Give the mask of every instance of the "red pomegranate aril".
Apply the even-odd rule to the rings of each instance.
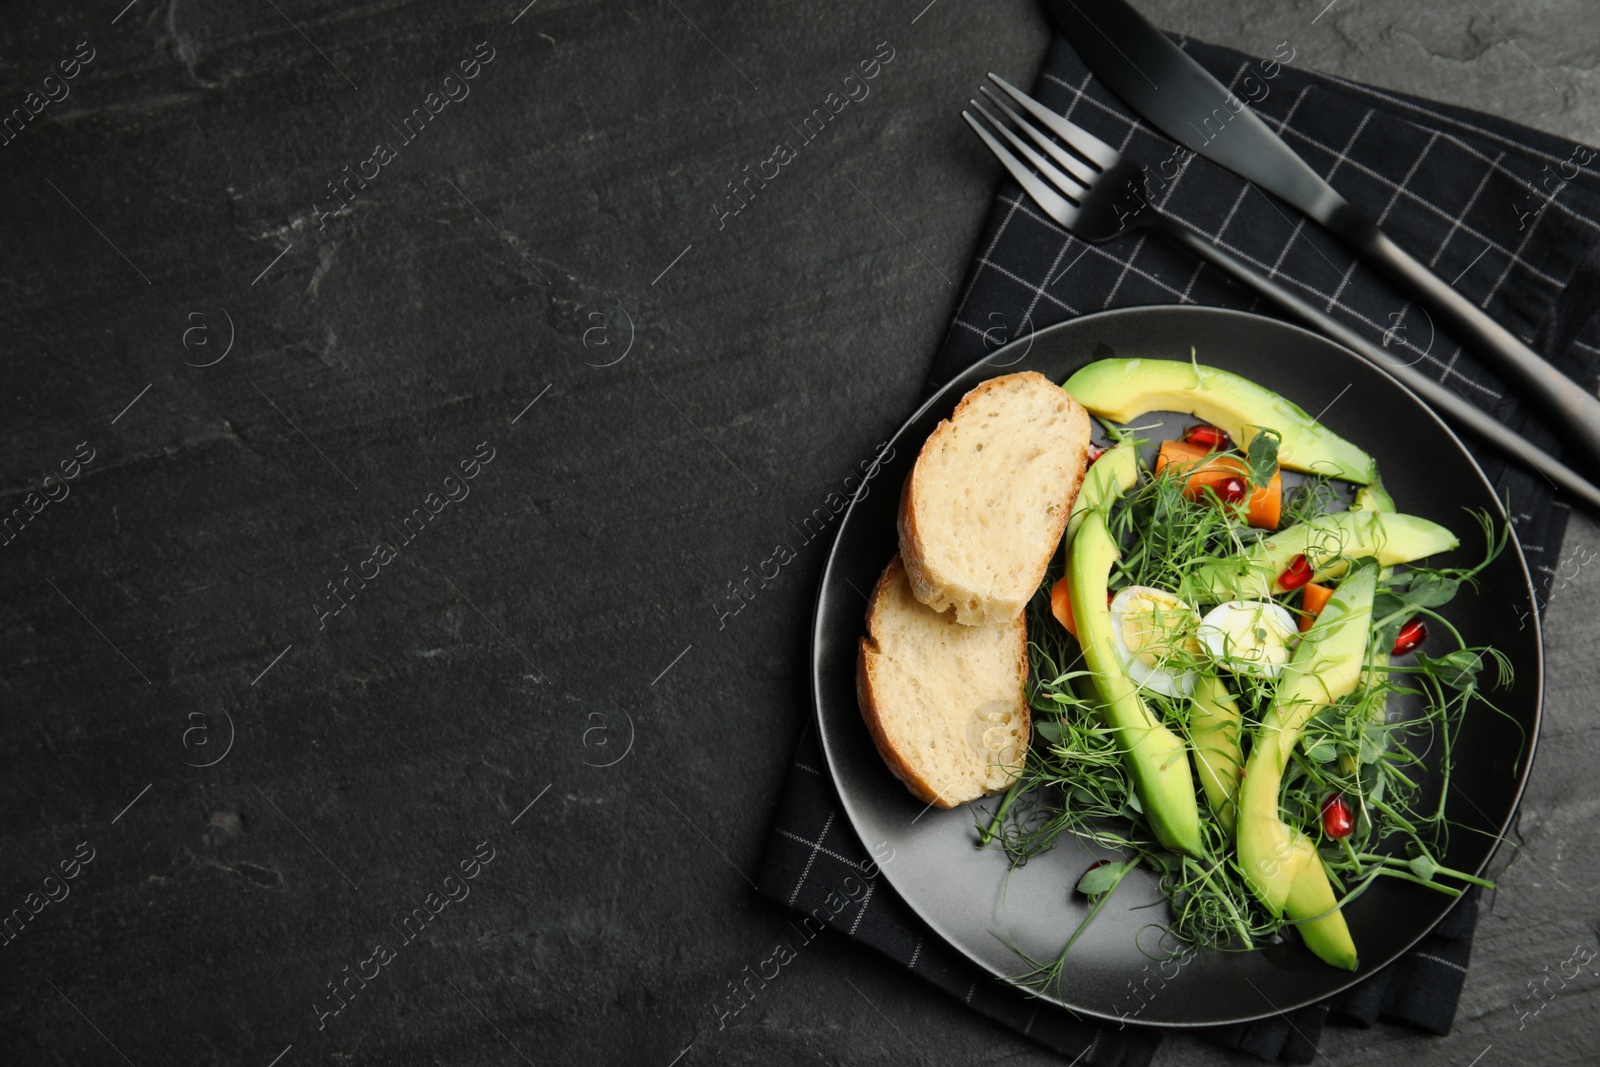
[[[1348,803],[1342,795],[1336,793],[1325,801],[1322,808],[1322,822],[1325,835],[1335,839],[1343,839],[1352,833],[1355,823],[1354,816]]]
[[[1092,445],[1088,449],[1088,456],[1087,465],[1091,466],[1106,453],[1106,449]]]
[[[1228,434],[1220,428],[1210,424],[1199,424],[1188,427],[1185,431],[1182,439],[1187,443],[1206,448],[1212,451],[1226,451],[1232,448],[1232,441]]]
[[[1403,625],[1399,631],[1392,649],[1392,655],[1401,655],[1411,652],[1424,643],[1428,636],[1428,630],[1425,624],[1419,618],[1413,618]]]
[[[1313,570],[1304,554],[1297,554],[1285,569],[1278,577],[1277,583],[1284,591],[1293,591],[1301,588],[1310,582],[1313,575]]]
[[[1243,479],[1236,477],[1230,477],[1220,482],[1214,487],[1214,491],[1221,502],[1225,504],[1236,504],[1244,500],[1248,494],[1248,487]]]

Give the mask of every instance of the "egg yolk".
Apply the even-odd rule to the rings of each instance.
[[[1178,652],[1196,655],[1202,651],[1194,636],[1194,629],[1198,620],[1191,611],[1174,598],[1170,600],[1145,594],[1141,594],[1130,599],[1120,615],[1121,635],[1131,657],[1148,667],[1155,668]]]

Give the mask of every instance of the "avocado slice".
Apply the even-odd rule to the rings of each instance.
[[[1236,555],[1200,564],[1185,579],[1182,595],[1191,602],[1208,603],[1236,599],[1266,599],[1285,591],[1277,580],[1297,555],[1305,555],[1314,569],[1314,580],[1340,577],[1354,557],[1374,556],[1382,567],[1411,562],[1459,546],[1458,538],[1445,527],[1416,516],[1373,510],[1351,510],[1321,516],[1266,536]]]
[[[1198,678],[1186,732],[1208,804],[1231,833],[1234,821],[1233,797],[1244,761],[1240,741],[1242,716],[1222,682],[1214,677]],[[1139,473],[1139,449],[1134,441],[1126,439],[1107,451],[1089,468],[1074,504],[1064,540],[1070,565],[1075,537],[1087,517],[1097,511],[1103,526],[1108,507],[1136,483]],[[1151,723],[1157,722],[1135,693],[1134,698]],[[1140,786],[1141,803],[1145,803],[1146,790]],[[1096,681],[1096,695],[1106,700]],[[1104,588],[1096,598],[1104,603]]]
[[[1343,970],[1355,970],[1358,964],[1358,953],[1327,874],[1310,842],[1302,836],[1305,847],[1311,849],[1310,862],[1292,884],[1285,906],[1286,913],[1298,920],[1295,925],[1308,949],[1325,962]]]
[[[1360,484],[1370,484],[1377,479],[1375,459],[1352,443],[1332,433],[1294,403],[1232,372],[1187,362],[1134,358],[1111,358],[1090,363],[1071,376],[1062,386],[1094,415],[1123,425],[1151,411],[1175,411],[1193,415],[1224,429],[1242,449],[1263,428],[1275,429],[1281,436],[1278,459],[1281,466],[1291,470],[1323,474]]]
[[[1393,512],[1397,511],[1393,498],[1383,486],[1379,480],[1358,489],[1354,497],[1352,508],[1377,512]]]
[[[1125,493],[1136,483],[1139,473],[1139,451],[1133,440],[1125,440],[1104,452],[1087,470],[1072,508],[1066,529],[1065,540],[1069,545],[1089,508],[1105,506]]]
[[[1361,488],[1355,493],[1352,508],[1376,512],[1396,512],[1396,507],[1392,497],[1379,481]],[[1373,650],[1369,656],[1368,666],[1361,682],[1361,689],[1370,689],[1385,683],[1392,654],[1385,650]],[[1375,701],[1371,709],[1371,721],[1380,723],[1387,721],[1387,710],[1386,701]],[[1340,769],[1347,774],[1355,774],[1357,761],[1352,755],[1346,753],[1340,757]],[[1393,565],[1380,568],[1378,580],[1380,587],[1393,573]]]
[[[1107,525],[1103,507],[1089,506],[1068,551],[1068,566],[1071,602],[1083,654],[1106,723],[1114,732],[1125,762],[1133,778],[1145,814],[1159,841],[1171,850],[1198,857],[1204,855],[1195,787],[1185,740],[1157,720],[1145,704],[1116,656],[1107,596],[1110,568],[1120,553]]]
[[[1328,964],[1354,970],[1358,957],[1321,860],[1308,836],[1280,819],[1280,791],[1285,766],[1308,721],[1319,712],[1353,691],[1362,679],[1370,633],[1371,611],[1376,588],[1376,563],[1366,559],[1341,584],[1295,651],[1257,732],[1238,793],[1237,842],[1241,870],[1253,893],[1272,913],[1297,919],[1306,945]]]
[[[1236,823],[1235,796],[1241,776],[1244,760],[1241,744],[1242,715],[1226,685],[1215,673],[1207,672],[1197,676],[1186,731],[1191,741],[1196,770],[1209,807],[1226,830],[1232,833]]]

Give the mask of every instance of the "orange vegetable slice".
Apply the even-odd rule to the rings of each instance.
[[[1068,581],[1065,575],[1052,585],[1050,596],[1052,613],[1059,623],[1075,638],[1077,637],[1075,622],[1070,602]]]
[[[1187,472],[1185,495],[1192,500],[1204,499],[1207,487],[1214,489],[1229,478],[1247,478],[1248,470],[1241,456],[1213,453],[1203,447],[1179,440],[1168,440],[1161,443],[1155,467],[1157,474],[1170,464],[1178,465],[1177,470]],[[1281,472],[1275,471],[1268,484],[1253,491],[1247,505],[1246,518],[1250,526],[1275,531],[1281,519],[1282,494]]]
[[[1302,609],[1305,613],[1300,616],[1298,625],[1301,632],[1308,631],[1334,592],[1334,588],[1309,582],[1303,589]]]

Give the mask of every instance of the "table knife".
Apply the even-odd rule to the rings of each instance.
[[[1281,198],[1334,234],[1376,267],[1402,292],[1430,311],[1440,324],[1516,389],[1594,474],[1600,471],[1600,400],[1562,373],[1384,234],[1376,223],[1340,195],[1233,93],[1123,0],[1046,0],[1046,6],[1089,68],[1145,119],[1177,142]]]

